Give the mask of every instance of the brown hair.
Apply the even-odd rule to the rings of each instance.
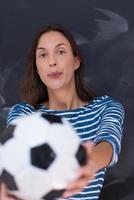
[[[37,104],[42,103],[48,101],[48,94],[46,85],[42,82],[37,72],[36,61],[36,57],[35,55],[38,43],[40,38],[43,34],[51,31],[55,31],[59,32],[64,35],[70,43],[74,56],[77,56],[80,61],[80,67],[76,70],[75,71],[75,84],[77,93],[79,97],[82,101],[88,101],[92,99],[95,95],[93,91],[87,87],[83,77],[84,77],[84,65],[82,57],[78,46],[70,33],[64,28],[60,25],[54,24],[55,25],[50,25],[42,29],[37,34],[34,41],[29,55],[27,61],[27,69],[23,79],[21,82],[21,99],[25,101],[33,106],[37,106]]]

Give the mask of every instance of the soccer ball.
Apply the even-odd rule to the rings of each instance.
[[[26,116],[17,118],[9,127],[5,129],[0,139],[0,182],[4,182],[7,186],[10,193],[22,199],[29,200],[41,200],[39,199],[51,200],[60,196],[61,196],[70,182],[77,178],[77,171],[81,165],[86,165],[86,152],[85,148],[81,145],[80,140],[75,131],[68,121],[64,118],[54,115],[50,115],[38,112]]]

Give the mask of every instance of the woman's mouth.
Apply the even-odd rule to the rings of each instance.
[[[55,79],[59,78],[62,74],[62,72],[52,72],[48,74],[49,77],[53,79]]]

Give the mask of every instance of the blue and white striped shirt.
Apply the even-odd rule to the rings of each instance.
[[[123,128],[124,110],[121,104],[118,102],[105,95],[105,96],[98,97],[93,100],[88,104],[79,108],[71,110],[52,110],[48,109],[42,104],[39,105],[37,109],[28,104],[24,102],[14,105],[11,109],[8,116],[7,123],[8,125],[12,123],[14,119],[20,116],[24,116],[33,112],[40,111],[44,113],[53,114],[60,116],[64,116],[70,122],[77,132],[82,142],[90,140],[96,144],[102,141],[107,141],[112,144],[113,150],[113,154],[112,159],[109,166],[113,166],[117,162],[119,153],[120,153],[121,147],[122,132]],[[96,175],[95,179],[88,184],[83,190],[83,191],[74,196],[70,197],[69,200],[87,200],[85,199],[92,200],[98,200],[99,196],[104,180],[104,176],[106,171],[106,168],[99,171]]]

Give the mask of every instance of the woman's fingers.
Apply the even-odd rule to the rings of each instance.
[[[89,170],[87,171],[87,169],[85,170],[84,173],[81,172],[81,176],[70,184],[69,184],[69,186],[67,187],[67,190],[64,192],[64,194],[63,194],[63,198],[66,198],[71,196],[79,192],[82,191],[83,188],[87,185],[88,182],[89,182],[89,179],[90,181],[95,178],[95,174],[94,173],[91,173],[90,175]],[[85,174],[85,171],[87,171]],[[88,172],[88,173],[87,173]]]
[[[0,186],[0,200],[17,200],[15,197],[11,196],[9,196],[7,188],[5,184],[3,182]]]
[[[95,178],[96,172],[95,167],[95,163],[93,162],[91,157],[90,157],[93,147],[93,146],[92,142],[86,142],[82,145],[86,148],[87,156],[87,162],[85,166],[80,167],[80,169],[78,171],[78,178],[70,184],[69,185],[66,191],[64,192],[63,197],[66,198],[67,198],[81,191],[82,191],[82,190],[88,183],[90,181]]]

